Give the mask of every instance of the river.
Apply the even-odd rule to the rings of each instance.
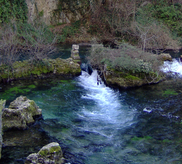
[[[38,106],[42,109],[43,115],[43,119],[38,121],[28,129],[24,131],[12,131],[4,132],[4,142],[1,163],[13,163],[18,164],[23,163],[26,157],[31,153],[36,152],[44,145],[50,142],[54,141],[58,142],[62,148],[67,163],[76,164],[144,164],[182,163],[182,124],[181,120],[182,114],[181,109],[182,105],[181,98],[181,88],[182,86],[180,77],[181,71],[177,72],[175,69],[181,70],[182,66],[174,60],[173,64],[169,63],[164,63],[167,67],[174,71],[175,76],[164,82],[154,85],[150,85],[128,90],[120,90],[109,88],[103,82],[97,85],[97,72],[96,70],[90,75],[83,71],[81,75],[73,79],[65,79],[61,78],[52,80],[53,79],[30,81],[18,81],[13,83],[9,86],[2,86],[0,94],[0,98],[7,99],[7,105],[19,95],[23,95],[35,101]],[[168,72],[166,66],[162,71]]]

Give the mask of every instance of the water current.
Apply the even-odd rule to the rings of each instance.
[[[1,163],[23,163],[26,157],[31,153],[36,152],[44,145],[53,141],[59,142],[67,163],[76,164],[152,164],[174,163],[173,164],[182,163],[182,135],[181,88],[182,86],[180,77],[175,77],[161,83],[128,90],[118,90],[107,87],[103,82],[97,84],[97,71],[95,71],[90,75],[83,71],[79,77],[72,79],[52,79],[21,82],[21,81],[14,82],[11,86],[2,86],[0,96],[0,98],[7,99],[7,105],[19,95],[24,95],[35,101],[42,110],[43,114],[43,119],[38,121],[28,129],[24,131],[9,131],[3,133],[4,143]],[[171,71],[176,72],[176,67],[181,70],[182,66],[174,61],[171,63],[166,63],[162,69],[167,73],[166,64]],[[177,72],[182,75],[182,71]]]

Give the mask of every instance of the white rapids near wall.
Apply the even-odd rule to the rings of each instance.
[[[175,59],[174,58],[171,62],[169,61],[165,61],[164,64],[161,68],[162,71],[166,73],[172,73],[174,75],[179,75],[177,76],[182,77],[182,64],[179,60]]]

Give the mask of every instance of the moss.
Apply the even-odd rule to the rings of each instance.
[[[33,85],[30,85],[27,87],[33,89],[36,88],[36,86],[32,84]]]
[[[51,147],[49,152],[52,153],[57,153],[61,151],[61,147],[59,146],[55,146]]]
[[[48,149],[44,149],[39,152],[39,153],[41,156],[45,156],[49,153]]]
[[[47,156],[48,154],[52,154],[61,152],[61,147],[59,146],[52,146],[50,149],[46,148],[43,149],[39,151],[39,154],[42,156]]]
[[[125,77],[126,79],[131,80],[141,80],[141,79],[137,77],[132,75],[129,75]]]
[[[162,95],[162,96],[166,97],[172,95],[178,95],[178,93],[171,89],[168,89],[164,91]]]
[[[28,111],[30,111],[32,115],[35,115],[36,113],[36,109],[37,107],[34,101],[32,100],[29,101],[30,106],[28,107]]]

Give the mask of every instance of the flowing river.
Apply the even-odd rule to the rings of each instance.
[[[42,110],[43,114],[43,120],[39,120],[27,130],[23,131],[9,131],[3,133],[4,141],[1,163],[14,163],[21,164],[30,153],[37,152],[41,147],[50,142],[54,141],[58,142],[62,148],[67,163],[76,164],[155,164],[171,163],[175,164],[182,163],[182,110],[181,112],[182,105],[181,98],[182,88],[181,79],[176,74],[182,74],[182,71],[177,72],[175,68],[182,69],[182,65],[176,62],[174,67],[171,63],[165,63],[170,69],[177,73],[169,80],[156,85],[150,85],[128,90],[115,90],[108,87],[102,82],[97,85],[97,72],[96,70],[90,75],[83,71],[79,77],[72,79],[55,79],[53,82],[52,79],[21,82],[21,81],[14,82],[11,86],[2,86],[0,94],[0,98],[7,99],[7,105],[19,95],[23,95],[35,101]],[[166,66],[163,71],[168,72]]]

